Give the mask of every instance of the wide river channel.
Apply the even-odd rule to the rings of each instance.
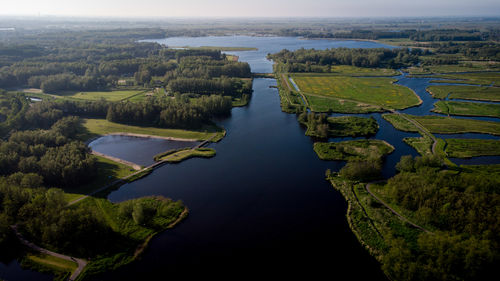
[[[233,109],[230,117],[215,121],[227,130],[227,136],[219,143],[208,145],[217,151],[216,157],[209,159],[191,159],[176,165],[164,165],[145,178],[123,186],[109,195],[111,201],[116,202],[149,195],[161,195],[183,201],[190,209],[190,216],[175,228],[157,235],[151,242],[142,259],[99,277],[95,280],[156,280],[160,275],[165,278],[206,276],[222,279],[277,278],[281,279],[305,276],[309,280],[321,279],[356,280],[386,280],[376,260],[363,249],[349,228],[345,217],[347,205],[342,197],[324,178],[325,169],[339,170],[345,163],[340,161],[321,161],[313,150],[313,142],[298,123],[295,115],[282,112],[274,79],[254,79],[253,95],[248,106]],[[372,42],[323,40],[303,40],[299,38],[276,37],[227,36],[223,37],[173,38],[150,40],[171,46],[207,46],[256,47],[259,51],[227,52],[239,56],[240,61],[249,62],[253,72],[272,72],[272,63],[265,58],[267,54],[277,52],[283,49],[295,50],[302,47],[320,49],[341,47],[366,48],[393,47]],[[403,142],[401,138],[420,135],[396,130],[378,114],[362,114],[358,116],[374,116],[381,128],[374,138],[386,140],[397,149],[386,158],[383,174],[387,177],[394,175],[394,166],[402,155],[418,155],[415,150]],[[94,148],[106,154],[106,150],[98,144],[110,145],[109,141],[116,140],[112,156],[143,163],[149,160],[139,155],[153,155],[166,145],[152,139],[155,148],[148,147],[148,142],[140,139],[141,145],[133,145],[134,139],[128,138],[121,144],[119,136],[94,143]],[[399,83],[414,90],[423,100],[423,105],[401,111],[417,115],[429,114],[435,100],[424,90],[430,79],[417,79],[398,76]],[[8,264],[0,264],[0,272],[12,273],[0,277],[9,280],[25,280],[28,273],[40,280],[47,280],[50,276],[20,269],[15,261]],[[487,160],[471,159],[476,162],[500,162],[497,156]],[[467,134],[474,138],[499,138],[480,134]],[[135,149],[120,149],[122,144]],[[331,141],[348,140],[332,137]]]

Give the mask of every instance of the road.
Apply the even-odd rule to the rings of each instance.
[[[427,229],[412,222],[402,215],[400,214],[392,208],[386,203],[378,197],[370,190],[370,186],[375,183],[378,183],[376,182],[372,182],[365,185],[365,187],[366,191],[375,199],[383,205],[393,213],[397,216],[404,221],[417,228],[427,233],[431,233],[432,235],[432,232]]]
[[[11,227],[22,244],[34,250],[44,254],[56,257],[62,259],[77,263],[78,267],[77,268],[72,274],[69,278],[69,280],[75,280],[83,270],[87,264],[88,263],[86,260],[73,257],[64,255],[57,253],[51,251],[40,247],[27,240],[18,232],[17,225],[12,225]]]

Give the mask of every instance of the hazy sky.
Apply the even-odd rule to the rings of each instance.
[[[446,16],[469,15],[479,15],[500,16],[500,0],[415,0],[411,1],[403,0],[89,0],[1,0],[0,9],[0,15],[46,15],[134,17],[337,17],[398,16]]]

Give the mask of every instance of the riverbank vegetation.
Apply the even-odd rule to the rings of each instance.
[[[492,87],[470,86],[446,86],[428,86],[427,90],[434,98],[443,99],[447,98],[452,99],[482,100],[485,101],[500,101],[500,87]]]
[[[476,116],[500,117],[500,104],[493,104],[473,102],[442,101],[437,101],[434,105],[435,108],[431,111],[448,115]]]
[[[400,214],[404,215],[413,222],[432,230],[432,233],[415,228],[400,219],[366,190],[365,184],[343,178],[331,173],[329,177],[333,186],[340,190],[349,203],[348,218],[351,227],[360,241],[382,264],[383,271],[393,280],[473,280],[488,278],[494,270],[494,264],[499,262],[498,247],[499,238],[495,229],[499,224],[497,211],[498,199],[498,177],[487,178],[481,173],[464,170],[460,173],[443,170],[440,161],[432,156],[414,158],[405,155],[397,165],[400,173],[388,180],[387,184],[372,185],[371,192]],[[485,231],[492,235],[484,235]],[[464,210],[469,210],[465,216]]]
[[[320,159],[325,160],[337,160],[350,161],[374,159],[380,159],[395,150],[393,146],[384,141],[372,139],[365,140],[354,140],[338,142],[327,142],[329,143],[318,142],[314,143],[314,150]]]

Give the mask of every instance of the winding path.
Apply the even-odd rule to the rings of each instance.
[[[407,117],[406,115],[399,112],[395,110],[389,110],[393,113],[397,114],[406,120],[411,123],[419,129],[420,129],[421,133],[422,133],[428,136],[433,142],[432,147],[432,151],[431,149],[432,154],[435,154],[435,148],[437,144],[437,140],[434,136],[433,134],[432,134],[424,127],[418,122],[412,119]]]
[[[12,225],[11,227],[22,244],[34,250],[44,254],[52,256],[69,261],[74,262],[78,265],[77,269],[75,270],[69,278],[71,281],[76,279],[80,274],[88,263],[86,260],[73,257],[53,252],[44,248],[42,248],[30,242],[23,237],[21,233],[19,233],[17,225]]]
[[[397,216],[404,221],[417,228],[427,233],[433,234],[433,232],[432,232],[427,229],[412,222],[402,215],[400,214],[392,208],[386,203],[374,194],[370,189],[370,187],[372,184],[380,182],[381,181],[376,181],[378,182],[372,182],[365,185],[365,188],[368,193],[375,199],[380,203],[382,204],[393,213]]]

